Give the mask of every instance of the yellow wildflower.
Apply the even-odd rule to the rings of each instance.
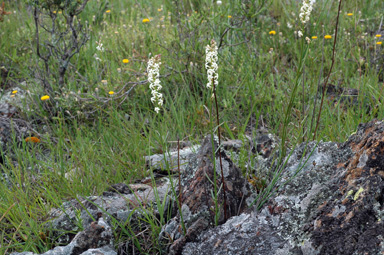
[[[41,97],[41,100],[44,101],[49,99],[50,97],[47,95],[45,95]]]
[[[147,18],[145,19],[143,19],[142,22],[145,23],[146,23],[151,21]]]
[[[13,93],[11,94],[15,94],[19,91],[15,90],[11,92]]]
[[[375,36],[378,38],[382,37],[381,36],[381,34],[376,34]]]
[[[112,10],[107,10],[106,13],[110,13],[111,11]]]
[[[228,15],[228,18],[232,18],[232,16],[230,15]]]
[[[353,16],[353,13],[347,13],[347,16]]]
[[[379,45],[382,45],[382,41],[380,41],[375,44]]]
[[[327,39],[331,39],[333,37],[330,35],[325,35],[324,38]]]
[[[161,12],[163,10],[160,8],[159,7],[158,12]]]
[[[311,38],[314,40],[318,38],[317,36],[312,36]]]
[[[125,63],[129,63],[129,60],[127,59],[123,59],[122,62]]]
[[[269,32],[269,35],[275,35],[276,33],[277,32],[273,30]]]
[[[114,93],[114,91],[109,91],[109,95],[113,95]]]

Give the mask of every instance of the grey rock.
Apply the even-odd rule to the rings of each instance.
[[[216,139],[212,142],[211,137],[207,136],[204,140],[201,147],[191,160],[181,176],[181,180],[182,194],[180,199],[182,204],[181,209],[186,230],[186,235],[182,236],[180,214],[178,214],[165,225],[162,230],[159,237],[162,242],[168,243],[173,242],[168,248],[170,254],[179,254],[186,242],[194,241],[198,234],[204,230],[214,225],[216,220],[220,224],[226,220],[225,211],[228,217],[236,215],[244,209],[245,205],[245,200],[250,194],[250,190],[246,181],[242,176],[239,169],[233,163],[224,150],[218,149],[218,143]],[[224,195],[222,191],[217,195],[218,203],[217,213],[218,217],[216,219],[215,204],[212,194],[214,187],[214,177],[216,174],[217,191],[222,186],[222,182],[220,164],[220,155],[222,159],[223,171],[226,188],[226,210],[224,210]],[[214,148],[211,147],[213,142]]]
[[[259,212],[254,208],[238,216],[233,217],[221,226],[205,230],[193,242],[186,242],[182,254],[188,255],[209,254],[288,254],[301,254],[306,255],[319,254],[346,255],[381,254],[384,249],[384,228],[383,224],[384,208],[384,171],[383,167],[384,157],[384,122],[374,120],[368,123],[359,125],[357,132],[344,143],[321,142],[317,145],[313,142],[302,144],[292,152],[291,158],[286,158],[286,164],[282,171],[281,179],[277,183],[275,192]]]
[[[178,169],[178,152],[177,150],[175,151],[167,152],[164,154],[157,154],[149,156],[145,156],[146,163],[148,167],[150,167],[154,169],[165,170],[173,170],[173,171]],[[194,145],[196,146],[192,146],[181,149],[179,153],[180,167],[181,170],[185,170],[186,167],[188,163],[195,153],[196,153],[200,146],[198,145]]]
[[[101,218],[98,219],[98,222],[92,222],[85,230],[78,233],[75,237],[68,245],[55,247],[55,248],[42,254],[43,255],[108,255],[118,255],[113,249],[113,237],[111,227]],[[31,252],[25,252],[19,253],[15,252],[10,255],[38,255]]]
[[[168,177],[159,181],[156,193],[150,185],[130,185],[132,188],[130,194],[122,194],[117,192],[116,188],[126,192],[128,188],[122,184],[116,184],[109,188],[115,192],[109,191],[104,192],[103,196],[95,196],[84,198],[83,197],[63,203],[61,208],[51,210],[49,217],[53,219],[47,226],[47,228],[57,230],[57,242],[62,243],[69,243],[73,237],[73,233],[88,227],[91,222],[98,218],[101,213],[106,221],[110,226],[114,220],[122,224],[135,220],[139,216],[141,208],[140,204],[153,209],[157,215],[157,204],[165,202],[165,204],[169,203],[169,197],[170,185]]]

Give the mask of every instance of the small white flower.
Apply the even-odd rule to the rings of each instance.
[[[103,44],[101,43],[100,42],[96,48],[98,51],[104,52]]]
[[[151,101],[155,106],[155,111],[157,114],[160,110],[160,108],[163,104],[163,96],[159,91],[161,90],[162,86],[160,85],[159,74],[159,68],[161,64],[160,59],[161,55],[159,55],[152,57],[148,62],[147,72],[148,74],[148,80],[150,84],[149,87],[151,90],[152,98],[151,96]]]
[[[293,29],[291,28],[293,27],[291,23],[287,22],[287,26],[289,29]]]
[[[101,61],[101,60],[97,55],[95,52],[94,57],[96,61]]]
[[[297,33],[299,38],[303,36],[302,30],[301,32],[300,29]]]
[[[311,41],[309,37],[307,37],[305,38],[308,44],[310,44]]]
[[[216,3],[217,5],[221,5],[222,3],[222,1],[217,1]]]

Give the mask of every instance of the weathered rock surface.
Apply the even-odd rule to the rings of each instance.
[[[157,154],[145,157],[146,163],[148,167],[152,167],[153,169],[166,170],[167,170],[167,165],[170,169],[168,170],[174,171],[178,169],[178,152],[176,151],[172,151],[164,155],[162,154]],[[180,159],[179,157],[180,163],[180,169],[183,171],[187,166],[190,160],[196,153],[200,147],[199,145],[194,145],[196,146],[192,146],[181,149],[179,153]]]
[[[186,234],[184,237],[181,222],[179,214],[165,225],[160,235],[162,240],[167,239],[174,242],[169,246],[169,254],[178,254],[186,242],[194,241],[196,236],[202,231],[213,226],[214,222],[223,223],[225,219],[224,212],[224,207],[226,205],[227,218],[236,215],[244,209],[246,204],[245,200],[250,194],[250,190],[245,179],[242,176],[240,171],[233,163],[223,150],[218,150],[218,142],[214,140],[215,147],[212,149],[212,141],[209,135],[204,140],[198,153],[192,158],[188,166],[182,174],[181,179],[182,192],[181,199],[183,220],[186,228]],[[221,175],[220,160],[219,155],[221,155],[226,189],[226,204],[224,205],[224,201]],[[215,204],[213,196],[215,188],[213,184],[215,181],[214,175],[216,175],[216,185],[218,204],[216,214],[215,211]],[[214,166],[213,157],[214,157],[216,167]],[[216,220],[215,215],[219,215]]]
[[[179,213],[174,212],[173,216],[162,229],[159,239],[166,246],[164,254],[184,254],[188,255],[209,254],[263,254],[343,255],[384,254],[384,122],[375,120],[368,123],[359,125],[357,131],[344,143],[325,142],[302,144],[293,150],[282,170],[281,178],[276,184],[276,190],[258,212],[255,207],[247,208],[247,202],[255,198],[250,195],[252,191],[233,162],[225,151],[215,149],[217,182],[218,188],[221,184],[218,152],[222,154],[225,179],[227,183],[227,205],[230,218],[225,222],[222,204],[223,200],[221,191],[219,197],[219,226],[214,227],[214,204],[211,194],[212,184],[208,179],[213,180],[212,148],[210,138],[206,138],[198,152],[188,156],[189,162],[182,176],[182,212],[187,231],[185,237],[181,227]],[[77,244],[79,254],[115,254],[111,247],[112,239],[105,238],[96,247],[92,241],[88,245],[86,240],[97,240],[105,231],[97,232],[86,234],[74,234],[80,230],[78,224],[82,224],[82,229],[90,230],[94,219],[100,219],[100,212],[109,227],[112,221],[111,216],[120,223],[133,222],[137,220],[132,211],[137,204],[137,199],[147,199],[145,203],[153,203],[156,211],[156,200],[150,186],[144,185],[129,186],[117,183],[101,196],[67,202],[59,209],[52,211],[54,228],[69,232],[58,239],[64,243]],[[259,160],[255,170],[266,168],[265,173],[269,172],[273,156],[272,147],[276,145],[268,134],[261,139],[257,138],[253,148],[261,155],[251,155]],[[160,185],[159,193],[162,200],[170,196],[169,181]],[[81,235],[88,238],[83,238],[85,244],[79,245]],[[55,247],[57,250],[74,248]],[[118,254],[127,254],[119,250]],[[50,255],[63,253],[45,253]],[[34,253],[18,253],[25,255]]]
[[[47,252],[43,253],[43,255],[108,255],[114,255],[118,254],[113,250],[113,235],[110,226],[100,217],[97,222],[93,222],[83,231],[79,232],[69,244],[65,246],[59,246]],[[36,255],[35,253],[29,252],[24,252],[20,253],[13,253],[10,255]]]
[[[153,206],[156,214],[157,207],[156,205],[158,197],[160,203],[168,199],[169,187],[169,183],[168,179],[163,179],[158,182],[156,195],[153,188],[149,185],[137,184],[127,185],[122,183],[113,185],[101,196],[94,196],[85,198],[79,197],[77,200],[73,200],[63,203],[62,207],[51,211],[50,218],[54,218],[50,223],[49,229],[56,229],[61,231],[57,233],[57,242],[62,243],[69,243],[74,236],[73,232],[77,232],[81,228],[86,229],[93,220],[97,219],[100,212],[108,224],[112,225],[112,221],[115,220],[123,224],[131,221],[135,221],[136,217],[140,214],[140,204],[149,207]]]
[[[306,254],[351,254],[355,255],[366,254],[384,254],[384,228],[383,224],[384,206],[384,123],[380,121],[372,121],[366,124],[359,125],[357,132],[349,138],[347,142],[340,144],[330,142],[326,143],[319,143],[317,148],[313,142],[309,144],[304,155],[304,144],[295,150],[283,171],[282,179],[278,184],[278,190],[260,212],[254,210],[234,217],[221,226],[211,229],[200,234],[194,242],[186,243],[182,254]],[[283,182],[293,177],[292,181],[284,186]],[[308,164],[303,165],[306,159]]]
[[[137,184],[127,185],[122,183],[113,185],[101,196],[95,196],[84,198],[80,197],[76,200],[72,200],[64,203],[60,208],[52,210],[50,216],[53,220],[47,224],[47,229],[56,230],[53,237],[57,243],[69,245],[57,247],[43,255],[73,255],[77,254],[88,255],[94,254],[101,255],[109,255],[118,254],[113,249],[113,238],[110,232],[113,219],[121,224],[137,220],[140,215],[139,204],[146,205],[150,208],[152,207],[156,209],[157,198],[160,203],[168,199],[169,183],[166,178],[158,181],[156,196],[151,186],[142,184]],[[34,255],[34,253],[28,252],[22,253],[14,253],[11,255]],[[94,219],[99,219],[99,223],[95,224]],[[86,229],[77,234],[80,229]],[[99,217],[103,214],[103,218]]]

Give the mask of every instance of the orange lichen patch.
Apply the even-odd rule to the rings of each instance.
[[[319,212],[326,204],[327,206],[327,201],[324,201],[323,204],[321,204],[318,208]]]
[[[362,174],[364,170],[361,168],[354,168],[349,170],[347,175],[345,179],[348,183],[348,186],[355,186],[355,184],[354,183],[357,178],[361,177]]]
[[[354,211],[355,210],[353,210],[349,212],[345,219],[346,223],[347,222],[351,221],[349,220],[353,218],[355,214]]]
[[[344,205],[349,201],[348,197],[347,199],[346,197],[341,203]]]
[[[360,149],[355,147],[357,147],[357,144],[353,142],[350,143],[350,148],[351,148],[353,152],[356,152]]]
[[[357,166],[359,163],[361,155],[361,153],[356,153],[354,157],[352,159],[349,165],[349,168],[353,168]]]
[[[369,171],[370,176],[375,176],[379,173],[376,172],[377,169],[373,168],[372,167]]]
[[[38,143],[40,143],[40,139],[36,137],[32,137],[34,136],[30,137],[28,137],[24,140],[27,142]]]

